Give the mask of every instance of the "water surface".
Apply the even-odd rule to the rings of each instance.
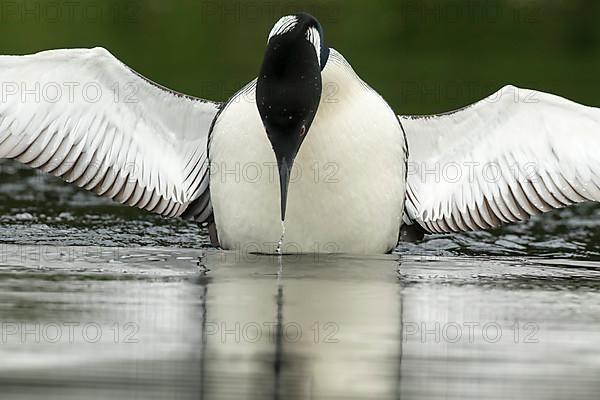
[[[597,235],[600,213],[598,207],[586,206],[536,218],[528,223],[488,233],[433,237],[420,244],[401,244],[394,255],[366,257],[304,255],[282,258],[211,250],[205,231],[190,223],[166,220],[115,205],[9,163],[1,163],[0,186],[0,388],[3,398],[28,399],[112,398],[297,399],[410,399],[453,398],[597,399],[600,394],[600,270]]]

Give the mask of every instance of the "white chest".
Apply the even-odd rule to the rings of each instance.
[[[406,151],[403,133],[394,113],[380,96],[362,84],[338,53],[334,53],[323,73],[323,94],[317,115],[296,159],[289,187],[285,238],[282,251],[289,253],[384,253],[395,247],[403,213]],[[281,235],[279,185],[275,157],[256,108],[254,86],[232,100],[215,124],[209,151],[211,162],[211,199],[220,241],[223,248],[252,252],[273,253]]]

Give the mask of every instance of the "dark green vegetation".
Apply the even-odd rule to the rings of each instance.
[[[225,100],[243,84],[254,78],[259,69],[267,35],[273,23],[282,15],[303,9],[314,14],[324,25],[328,43],[342,52],[350,61],[361,76],[384,96],[399,113],[431,113],[449,110],[477,100],[507,83],[553,92],[587,104],[600,105],[600,29],[597,22],[600,18],[600,3],[594,0],[449,1],[445,0],[417,1],[380,0],[308,1],[159,1],[103,0],[64,2],[36,1],[1,1],[0,6],[0,54],[22,54],[50,48],[104,46],[129,65],[156,81],[183,92],[216,100]]]

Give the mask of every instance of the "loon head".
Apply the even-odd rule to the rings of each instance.
[[[324,43],[322,27],[314,17],[305,13],[282,17],[274,26],[269,35],[263,63],[258,77],[256,91],[257,107],[277,161],[280,179],[281,211],[281,221],[285,220],[289,180],[294,160],[303,142],[309,131],[318,109],[322,92],[322,81],[321,72],[325,67],[329,57],[329,49]]]

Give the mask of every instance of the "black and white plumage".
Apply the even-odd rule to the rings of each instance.
[[[285,252],[327,252],[382,253],[394,249],[402,227],[433,233],[487,229],[576,203],[600,200],[600,111],[552,95],[508,86],[494,95],[460,111],[438,116],[397,116],[381,96],[360,79],[340,53],[326,46],[321,25],[307,13],[283,17],[271,30],[260,75],[223,105],[170,91],[138,75],[102,48],[47,51],[29,56],[0,56],[0,80],[4,91],[0,109],[0,157],[14,159],[119,202],[170,217],[180,216],[215,226],[221,246],[271,253],[281,233],[281,219],[286,219],[286,233],[283,248]],[[59,85],[62,95],[52,97]],[[40,100],[31,89],[44,94]]]
[[[581,202],[600,200],[600,109],[584,106],[550,94],[507,86],[498,92],[475,104],[462,110],[444,115],[428,117],[400,117],[410,145],[410,159],[405,219],[410,223],[415,221],[429,233],[458,232],[493,228],[508,223],[522,221],[539,214]]]
[[[4,90],[4,98],[0,105],[0,157],[15,159],[25,164],[62,178],[66,181],[128,205],[134,206],[169,217],[179,216],[208,187],[206,146],[209,129],[219,108],[218,104],[188,97],[163,89],[139,76],[101,47],[87,50],[54,50],[27,56],[0,56],[0,77]],[[135,96],[130,98],[123,92],[120,98],[115,98],[118,90],[125,91],[128,87]]]

